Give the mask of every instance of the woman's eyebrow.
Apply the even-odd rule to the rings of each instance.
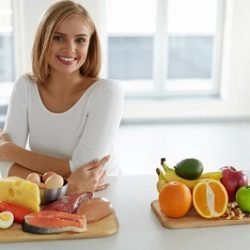
[[[90,35],[86,34],[79,34],[75,35],[75,37],[88,37]]]
[[[59,32],[55,32],[55,35],[59,35],[66,36],[66,34]]]
[[[82,34],[78,34],[74,36],[77,37],[85,37],[83,36],[88,37],[88,34],[83,34],[85,33]],[[60,32],[55,32],[55,35],[59,35],[66,36],[68,35]]]

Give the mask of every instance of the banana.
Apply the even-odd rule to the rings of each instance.
[[[209,179],[215,179],[219,180],[223,176],[221,171],[211,172],[206,172],[202,174],[199,178],[193,180],[189,180],[181,177],[176,174],[174,169],[170,168],[166,163],[164,158],[161,159],[161,164],[165,172],[165,173],[164,177],[166,182],[172,181],[176,181],[181,182],[187,186],[192,190],[197,183],[202,180]]]
[[[165,180],[168,182],[172,181],[176,181],[180,182],[184,184],[192,190],[194,187],[201,179],[189,180],[183,178],[177,175],[175,172],[171,171],[167,171],[166,173],[165,171]],[[203,178],[202,180],[204,180]]]
[[[161,164],[163,168],[165,171],[166,172],[170,171],[175,172],[175,170],[171,168],[167,165],[166,160],[165,158],[161,158]]]
[[[156,168],[156,172],[159,178],[157,182],[157,189],[159,193],[163,188],[167,182],[166,182],[164,173],[158,168]]]
[[[214,172],[206,172],[202,173],[202,174],[199,178],[199,179],[203,179],[206,178],[204,179],[210,178],[218,180],[222,178],[223,176],[222,172],[220,171],[216,171]]]
[[[198,183],[198,179],[194,180],[188,180],[181,177],[176,174],[174,169],[170,168],[166,163],[164,158],[161,159],[161,164],[165,172],[164,177],[165,181],[168,182],[173,181],[177,181],[182,183],[189,187],[192,190],[197,183]]]

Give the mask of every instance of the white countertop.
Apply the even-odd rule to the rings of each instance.
[[[227,250],[239,249],[243,248],[248,249],[250,232],[250,225],[240,225],[186,229],[169,229],[162,227],[159,221],[151,209],[150,203],[157,198],[157,192],[155,187],[157,178],[154,176],[143,175],[141,176],[128,176],[110,177],[111,186],[108,190],[98,193],[97,196],[101,196],[107,198],[113,203],[119,222],[119,229],[116,235],[104,238],[68,240],[45,241],[9,243],[0,243],[0,250],[14,250],[18,249],[23,250],[47,250],[54,249],[67,250],[71,249],[108,250],[129,250],[133,249],[140,250],[169,250],[167,249],[176,250],[188,249],[197,250],[214,250],[218,249]]]

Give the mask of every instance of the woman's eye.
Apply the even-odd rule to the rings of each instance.
[[[86,41],[86,39],[84,38],[77,38],[76,41],[78,43],[85,43]]]
[[[58,35],[56,35],[52,38],[56,41],[63,41],[63,37]]]

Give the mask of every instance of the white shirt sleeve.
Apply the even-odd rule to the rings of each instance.
[[[13,143],[21,147],[25,147],[26,145],[28,133],[27,109],[28,95],[28,91],[24,84],[24,77],[20,77],[14,85],[10,101],[8,108],[6,120],[4,128],[4,132],[6,132],[10,137]],[[9,168],[14,164],[10,162],[6,161],[0,163],[0,167],[2,178],[8,175]]]
[[[99,159],[109,154],[112,147],[113,141],[119,127],[121,119],[123,108],[123,95],[122,91],[121,86],[114,82],[110,82],[110,85],[107,84],[99,93],[92,98],[90,107],[89,108],[87,118],[84,129],[78,144],[73,153],[72,158],[70,162],[70,167],[72,172],[81,166],[94,160],[98,158]]]

